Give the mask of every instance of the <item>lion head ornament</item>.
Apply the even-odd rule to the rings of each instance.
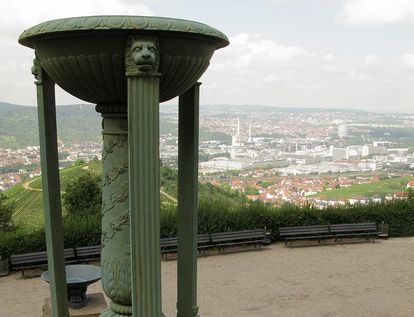
[[[126,63],[127,72],[133,75],[148,75],[157,72],[159,63],[158,41],[156,39],[147,37],[131,37],[128,42],[127,46]]]

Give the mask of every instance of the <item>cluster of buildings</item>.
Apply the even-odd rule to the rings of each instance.
[[[214,159],[200,164],[201,173],[215,172],[229,170],[242,170],[266,168],[276,168],[283,176],[307,175],[327,173],[378,171],[385,168],[405,166],[409,168],[414,168],[414,154],[407,148],[396,147],[396,142],[384,141],[376,141],[359,145],[342,145],[342,139],[348,136],[348,125],[338,125],[338,138],[329,137],[321,139],[315,138],[297,138],[252,136],[252,124],[248,124],[248,133],[243,134],[240,130],[240,119],[237,117],[237,132],[232,135],[232,143],[227,145],[209,142],[201,144],[201,150],[215,155]],[[229,155],[218,156],[219,152],[231,154]]]
[[[233,189],[244,191],[247,186],[257,189],[248,195],[252,200],[259,199],[277,204],[291,203],[300,204],[313,204],[319,208],[333,205],[363,203],[369,201],[364,197],[355,197],[350,200],[337,200],[311,199],[310,196],[326,189],[376,181],[375,173],[389,173],[414,170],[414,150],[397,138],[393,139],[386,135],[373,138],[369,133],[371,129],[406,128],[414,127],[414,116],[401,114],[397,115],[388,115],[371,113],[355,113],[351,111],[303,110],[284,110],[274,111],[269,108],[255,111],[249,110],[242,111],[229,108],[225,111],[218,106],[202,110],[200,125],[200,177],[202,181],[219,182],[227,175],[238,175],[225,180]],[[39,147],[28,147],[20,150],[0,149],[0,190],[4,190],[25,179],[39,174]],[[161,113],[160,156],[164,165],[177,166],[178,144],[177,128],[178,116],[176,111]],[[96,158],[101,160],[102,142],[86,142],[79,144],[59,144],[59,156],[61,167],[67,166],[80,159],[86,161]],[[363,174],[371,171],[370,177],[348,177],[349,173]],[[392,126],[387,124],[391,116]],[[369,199],[379,200],[378,196]]]
[[[227,142],[218,139],[200,140],[200,153],[210,159],[200,161],[199,167],[202,181],[221,182],[224,175],[234,175],[225,181],[234,189],[242,191],[247,187],[257,187],[257,193],[248,195],[253,200],[257,199],[278,204],[290,203],[299,204],[313,204],[317,207],[343,204],[366,203],[371,200],[389,199],[397,197],[354,197],[350,199],[328,200],[315,200],[308,197],[325,189],[348,186],[379,180],[374,176],[358,178],[346,177],[350,174],[370,175],[414,170],[414,151],[408,147],[402,147],[399,139],[390,140],[386,138],[373,138],[368,134],[372,128],[388,128],[386,115],[369,113],[333,112],[319,110],[314,112],[290,112],[274,114],[270,112],[226,113],[213,111],[201,117],[201,126],[211,131],[232,135]],[[161,152],[162,161],[172,165],[176,164],[177,146],[177,136],[171,133],[162,135]],[[394,124],[393,128],[414,127],[414,115],[392,115]],[[259,174],[273,174],[274,179],[283,178],[264,189],[257,183],[268,178]],[[174,115],[169,113],[170,124],[175,121]]]
[[[22,149],[0,149],[0,192],[19,183],[25,178],[32,177],[40,172],[40,154],[38,146],[32,146]]]
[[[27,179],[40,175],[40,151],[39,146],[29,146],[22,149],[4,149],[0,148],[0,191],[3,191]],[[74,144],[60,144],[58,145],[60,167],[70,166],[75,161],[79,159],[86,161],[89,161],[94,158],[101,159],[102,157],[102,144],[94,142],[84,142],[86,143]]]
[[[229,184],[232,189],[246,193],[247,188],[251,191],[252,187],[257,192],[247,194],[248,198],[254,201],[259,200],[272,203],[276,205],[282,205],[288,203],[299,205],[307,205],[311,204],[318,205],[326,202],[326,206],[332,205],[331,200],[311,198],[309,197],[323,191],[352,186],[352,185],[372,183],[378,181],[379,177],[375,175],[359,176],[345,176],[321,175],[298,177],[269,177],[270,175],[264,171],[258,171],[253,171],[244,177],[239,177],[229,180]],[[343,198],[338,200],[334,200],[336,205],[340,202],[347,203],[355,203]]]

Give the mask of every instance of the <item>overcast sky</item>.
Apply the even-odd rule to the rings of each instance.
[[[151,15],[181,18],[203,22],[224,32],[231,42],[230,46],[216,52],[206,73],[202,78],[201,104],[231,104],[339,108],[353,108],[376,111],[391,111],[414,112],[414,0],[216,0],[191,1],[177,0],[73,0],[69,1],[47,0],[0,0],[0,31],[0,101],[26,105],[35,105],[35,89],[30,69],[34,55],[33,51],[17,43],[18,36],[24,29],[46,20],[74,16],[108,14]],[[58,91],[57,104],[71,104],[82,102],[62,91]]]

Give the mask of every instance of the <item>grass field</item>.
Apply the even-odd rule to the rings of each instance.
[[[83,173],[90,172],[100,174],[102,169],[101,162],[96,162],[88,164],[74,166],[66,168],[60,171],[60,175],[61,191],[65,191],[66,186],[69,181],[80,176]],[[30,188],[38,189],[42,189],[41,179],[42,178],[38,177],[34,179],[29,183]]]
[[[30,231],[35,230],[41,228],[44,224],[44,216],[42,198],[42,191],[26,189],[20,184],[15,186],[10,189],[5,191],[5,193],[10,200],[14,201],[15,205],[15,211],[13,215],[13,219],[16,225],[26,230]]]
[[[373,183],[353,185],[353,186],[336,189],[329,191],[324,191],[308,197],[314,198],[319,197],[317,198],[323,197],[329,199],[335,198],[336,199],[344,198],[347,199],[351,198],[356,195],[360,196],[371,197],[375,195],[385,196],[387,194],[392,194],[406,190],[406,184],[414,177],[397,177],[399,178],[394,178],[382,180]]]

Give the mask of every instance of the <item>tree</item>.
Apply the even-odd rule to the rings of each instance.
[[[100,179],[98,176],[87,171],[83,171],[81,175],[67,184],[65,192],[63,196],[63,204],[67,211],[70,215],[89,214],[99,214],[101,209],[102,197],[102,193],[100,185]]]
[[[259,194],[259,190],[256,188],[252,186],[246,186],[244,190],[244,194],[249,195],[255,195]]]
[[[13,222],[12,219],[12,215],[14,211],[14,204],[9,201],[8,202],[7,196],[3,193],[0,192],[0,231],[4,232],[13,230],[14,228]]]
[[[73,165],[76,166],[81,166],[85,164],[85,161],[82,159],[77,159],[75,160]]]

